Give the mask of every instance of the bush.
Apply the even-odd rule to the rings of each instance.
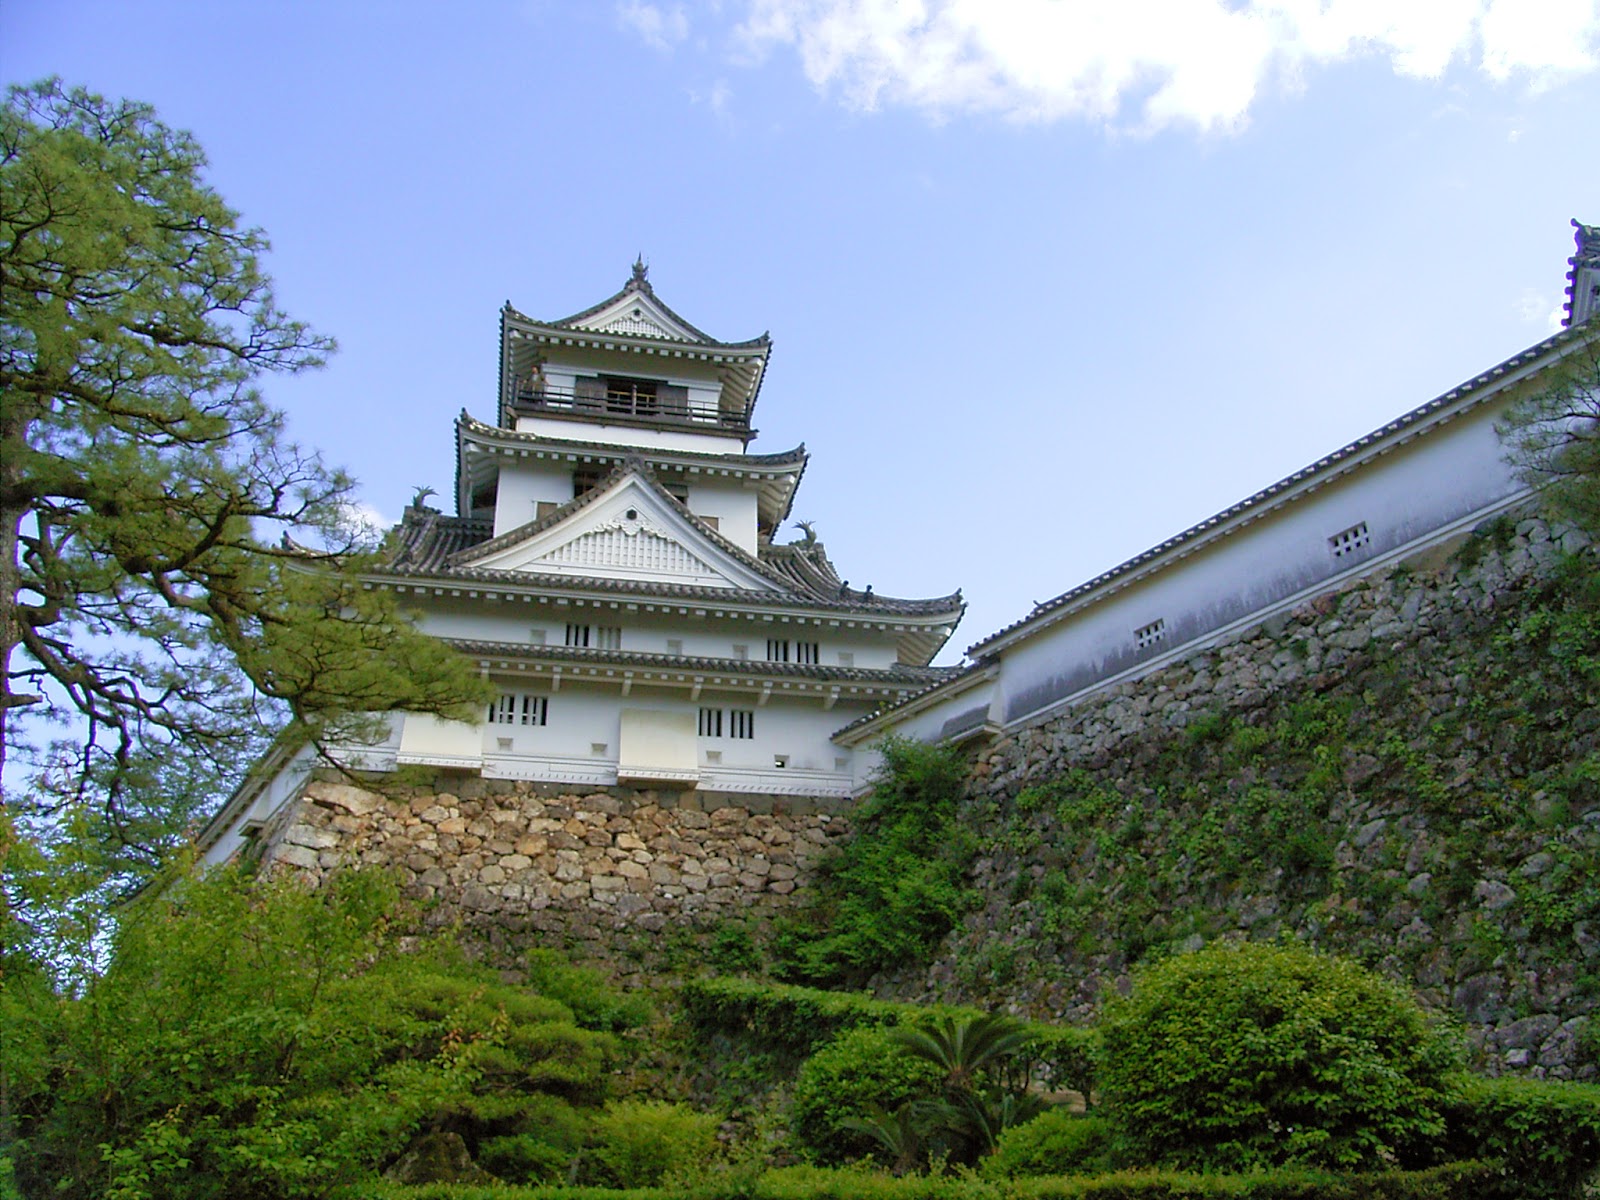
[[[1105,1052],[1102,1074],[1105,1110],[1142,1160],[1225,1170],[1287,1164],[1364,1169],[1421,1161],[1444,1130],[1443,1110],[1449,1094],[1448,1074],[1459,1056],[1453,1044],[1438,1033],[1408,992],[1353,963],[1292,945],[1218,945],[1156,964],[1136,973],[1131,996],[1106,1000],[1099,1021]]]
[[[1500,1160],[1509,1179],[1515,1180],[1523,1195],[1531,1197],[1580,1197],[1584,1184],[1600,1167],[1600,1086],[1543,1080],[1463,1078],[1448,1111],[1448,1147],[1455,1157]]]
[[[873,782],[873,791],[855,815],[856,833],[820,865],[810,908],[782,928],[775,944],[777,976],[791,981],[827,985],[858,985],[876,972],[928,959],[973,901],[965,877],[977,843],[956,815],[966,782],[966,765],[956,750],[893,737],[882,744],[883,763]]]
[[[595,1126],[590,1148],[585,1152],[580,1169],[580,1182],[619,1188],[657,1187],[673,1179],[682,1179],[705,1167],[716,1149],[717,1119],[695,1112],[682,1105],[655,1101],[619,1101],[610,1105]]]
[[[841,1033],[853,1028],[893,1026],[922,1010],[915,1006],[879,1001],[861,993],[837,992],[744,979],[705,978],[686,980],[678,995],[691,1026],[702,1036],[712,1032],[753,1035],[762,1049],[799,1061]]]
[[[532,1097],[521,1105],[517,1120],[526,1132],[486,1139],[481,1143],[476,1160],[481,1167],[503,1181],[523,1184],[566,1183],[571,1176],[590,1132],[593,1113],[577,1109],[557,1097]]]
[[[49,1017],[46,1072],[11,1072],[13,1113],[21,1136],[13,1145],[17,1182],[25,1195],[197,1200],[323,1196],[334,1186],[367,1182],[426,1128],[457,1133],[474,1149],[493,1140],[544,1131],[552,1114],[602,1099],[618,1044],[612,1035],[579,1027],[566,1003],[503,984],[496,972],[471,963],[448,941],[400,944],[404,912],[392,879],[369,872],[339,873],[313,891],[288,878],[252,880],[225,869],[200,878],[182,878],[124,908],[109,969],[75,998],[1,988],[0,1020],[29,1029],[33,1013]],[[537,1158],[528,1145],[496,1145],[505,1160]],[[586,1001],[604,1008],[611,991],[594,984]]]
[[[847,1121],[869,1119],[875,1109],[890,1113],[915,1099],[936,1093],[943,1076],[935,1065],[901,1052],[886,1029],[863,1028],[847,1031],[815,1054],[802,1065],[796,1084],[792,1109],[792,1128],[797,1141],[820,1162],[835,1163],[872,1154],[877,1145],[869,1135],[849,1127]]]
[[[999,1179],[1025,1177],[1089,1174],[1111,1169],[1111,1126],[1104,1118],[1074,1113],[1062,1107],[1047,1111],[1033,1120],[1005,1131],[1000,1138],[993,1155],[983,1161],[981,1171],[985,1177]]]

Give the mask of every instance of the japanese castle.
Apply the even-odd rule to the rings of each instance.
[[[959,593],[933,599],[900,599],[849,589],[812,532],[786,545],[772,539],[790,512],[808,458],[803,446],[773,455],[747,452],[771,339],[720,343],[684,320],[657,297],[641,260],[620,292],[573,316],[543,323],[506,306],[501,313],[500,394],[494,423],[459,415],[454,516],[415,500],[404,512],[397,554],[371,578],[421,615],[421,626],[467,655],[500,690],[482,725],[457,724],[418,714],[396,714],[390,739],[368,766],[421,764],[480,772],[484,777],[594,786],[662,786],[772,795],[846,797],[862,789],[874,755],[835,744],[834,732],[948,675],[928,664],[956,627],[964,606]]]

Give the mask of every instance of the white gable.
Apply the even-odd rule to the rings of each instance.
[[[656,581],[698,587],[772,591],[774,585],[702,533],[636,475],[622,478],[608,493],[558,525],[471,562],[471,567],[558,575]]]
[[[597,332],[609,332],[630,336],[642,336],[687,342],[698,342],[702,339],[679,321],[674,319],[654,297],[643,291],[629,291],[597,313],[574,326]]]

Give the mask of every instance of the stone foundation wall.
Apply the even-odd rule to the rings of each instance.
[[[1499,523],[1462,547],[1363,578],[1140,679],[1116,685],[1052,719],[984,745],[975,753],[969,806],[985,844],[971,879],[981,903],[931,967],[875,981],[880,990],[908,998],[996,1004],[1047,1018],[1088,1019],[1103,988],[1125,986],[1131,961],[1221,938],[1297,937],[1377,966],[1420,989],[1425,1002],[1460,1019],[1486,1068],[1595,1079],[1600,1028],[1600,787],[1572,776],[1579,763],[1600,766],[1600,714],[1593,678],[1561,661],[1589,649],[1546,646],[1525,616],[1538,604],[1564,555],[1586,551],[1582,536],[1532,519]],[[1221,869],[1208,856],[1252,838],[1242,821],[1264,791],[1286,805],[1315,794],[1316,810],[1302,827],[1324,857],[1308,875],[1271,850]],[[1346,712],[1321,789],[1307,789],[1283,742],[1251,759],[1239,748],[1289,723],[1306,701],[1342,703]],[[1070,775],[1115,801],[1069,820],[1054,800],[1031,810],[1021,792]],[[1209,824],[1216,837],[1202,844],[1193,832]]]
[[[299,871],[313,883],[341,865],[357,863],[388,867],[400,876],[410,897],[430,902],[429,921],[441,926],[463,921],[496,945],[543,944],[575,946],[604,959],[635,949],[637,938],[670,928],[705,928],[729,918],[762,921],[803,897],[816,857],[849,829],[839,801],[614,788],[573,792],[554,785],[482,779],[460,773],[440,772],[434,778],[402,785],[380,779],[361,785],[330,774],[313,780],[269,836],[263,858],[270,869]]]

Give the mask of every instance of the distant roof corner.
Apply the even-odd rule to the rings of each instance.
[[[1574,218],[1570,221],[1575,231],[1576,252],[1569,260],[1563,326],[1570,328],[1594,318],[1600,311],[1600,225],[1586,225]]]

